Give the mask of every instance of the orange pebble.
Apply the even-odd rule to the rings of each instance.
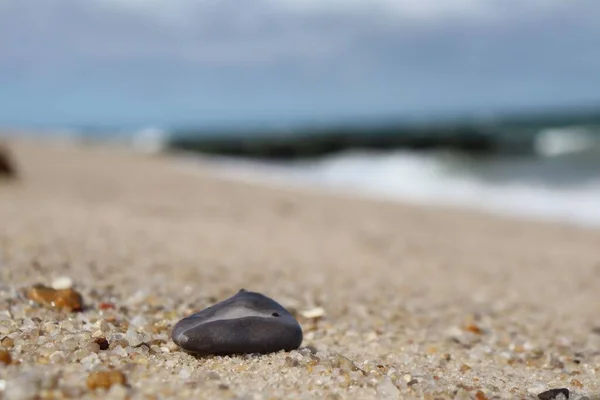
[[[42,285],[35,285],[27,291],[27,297],[31,300],[39,304],[49,307],[64,309],[70,311],[81,311],[83,308],[83,303],[82,296],[76,291],[72,289],[62,289],[58,290]]]
[[[94,390],[99,388],[108,389],[115,384],[126,385],[126,378],[124,374],[120,371],[116,370],[111,370],[109,371],[101,371],[93,372],[89,374],[86,382],[87,386],[90,390]]]

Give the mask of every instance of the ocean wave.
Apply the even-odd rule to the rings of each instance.
[[[306,161],[282,164],[267,163],[219,157],[209,157],[210,161],[225,175],[234,179],[268,181],[279,184],[326,188],[350,194],[400,200],[409,202],[463,207],[506,215],[569,222],[590,226],[600,226],[600,160],[595,159],[594,163],[577,163],[570,159],[558,158],[549,159],[527,157],[491,158],[475,158],[455,153],[428,153],[405,151],[396,151],[384,153],[351,152],[333,156],[317,161]]]
[[[536,136],[534,140],[534,148],[537,154],[550,157],[557,156],[580,153],[593,153],[600,154],[600,134],[595,130],[589,127],[583,126],[571,126],[573,127],[555,128],[550,128],[540,131]]]

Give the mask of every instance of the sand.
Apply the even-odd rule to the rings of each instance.
[[[199,163],[197,168],[182,168],[175,156],[137,154],[119,147],[12,140],[9,144],[19,167],[19,182],[0,182],[0,344],[11,357],[11,365],[0,364],[0,396],[7,399],[44,398],[207,398],[269,399],[530,398],[549,388],[570,388],[572,397],[600,395],[600,320],[600,231],[556,224],[508,219],[465,211],[407,205],[229,181],[217,177],[210,164]],[[178,350],[170,339],[170,329],[180,318],[232,295],[241,288],[263,292],[297,314],[305,335],[300,350],[266,355],[196,358]],[[49,285],[58,277],[70,277],[87,305],[82,313],[55,310],[29,302],[23,291],[37,283]],[[88,388],[86,380],[91,372],[110,369],[121,372],[128,384],[114,384],[109,390]],[[95,340],[104,337],[111,347],[101,351]]]

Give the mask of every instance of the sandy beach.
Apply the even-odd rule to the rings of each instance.
[[[229,181],[218,178],[209,164],[183,169],[173,156],[139,154],[119,147],[9,140],[19,171],[18,182],[0,182],[0,346],[11,357],[8,366],[0,362],[0,399],[116,398],[145,399],[179,398],[184,399],[501,399],[534,398],[546,389],[569,388],[572,398],[600,396],[600,231],[556,224],[508,219],[465,211],[407,205]],[[179,319],[236,293],[241,288],[265,293],[296,314],[305,334],[300,350],[266,355],[197,358],[180,351],[170,339],[170,329]],[[70,277],[86,305],[82,313],[56,310],[30,302],[24,293],[35,284],[51,285],[59,277]],[[108,390],[90,388],[87,381],[91,371],[120,370],[127,384],[115,384]],[[110,347],[102,351],[97,339],[106,339]]]

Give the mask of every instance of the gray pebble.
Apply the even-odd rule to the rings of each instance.
[[[172,338],[175,343],[186,351],[200,355],[220,354],[267,353],[283,350],[289,351],[299,347],[303,338],[302,329],[294,317],[282,306],[270,298],[259,293],[242,290],[234,296],[183,319],[176,324],[172,332]]]

